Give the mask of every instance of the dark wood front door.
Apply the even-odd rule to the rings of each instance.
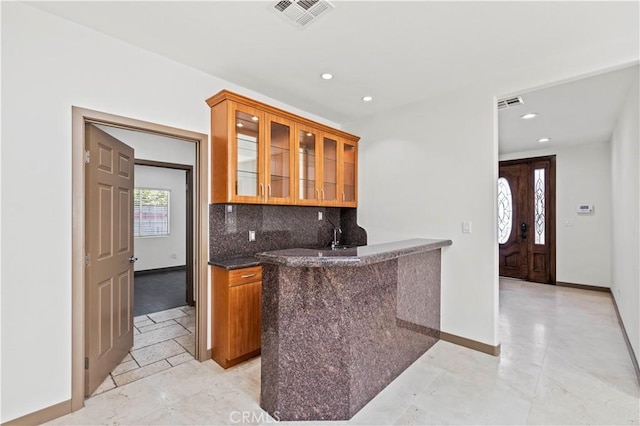
[[[499,252],[499,272],[501,276],[523,279],[536,282],[555,284],[555,156],[550,156],[500,162],[498,188],[498,230]]]

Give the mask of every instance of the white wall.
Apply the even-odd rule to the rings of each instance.
[[[186,193],[185,189],[186,171],[173,169],[136,165],[134,176],[136,188],[166,189],[170,191],[169,203],[170,207],[169,216],[169,235],[158,237],[135,237],[134,248],[135,255],[138,259],[134,266],[137,271],[186,265]]]
[[[442,264],[442,331],[495,345],[497,341],[495,326],[497,306],[497,277],[495,217],[496,169],[497,156],[493,138],[493,99],[488,93],[475,92],[466,97],[457,94],[404,108],[351,126],[350,130],[362,136],[359,148],[359,224],[368,230],[369,244],[416,237],[453,239],[453,246],[443,249]],[[465,219],[472,222],[473,234],[462,234],[462,223]],[[466,117],[466,126],[460,126],[458,122],[460,116]]]
[[[611,141],[612,155],[611,169],[612,175],[612,261],[613,272],[611,288],[637,359],[640,364],[640,175],[639,86],[636,78],[620,115]]]
[[[238,92],[335,127],[338,125],[259,94],[95,32],[21,3],[1,1],[2,15],[2,168],[2,257],[1,261],[2,309],[2,411],[0,421],[5,422],[71,398],[71,238],[72,234],[71,191],[71,107],[77,106],[209,134],[209,110],[204,100],[224,88]]]
[[[623,44],[609,44],[607,48],[576,52],[548,61],[532,62],[530,67],[468,86],[464,89],[344,125],[345,130],[361,136],[359,144],[359,224],[368,230],[370,243],[413,237],[436,237],[453,239],[453,245],[443,250],[442,273],[441,327],[443,331],[494,346],[500,342],[497,330],[498,306],[496,203],[496,188],[498,164],[496,99],[623,66],[637,60],[637,53],[633,53]],[[462,234],[462,221],[472,221],[472,234]]]
[[[557,281],[595,286],[610,287],[611,277],[611,149],[607,140],[606,142],[515,153],[500,155],[500,161],[549,155],[556,155],[556,239]],[[589,203],[595,206],[593,214],[585,215],[577,214],[576,206],[581,203]]]

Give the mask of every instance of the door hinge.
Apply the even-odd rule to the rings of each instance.
[[[91,163],[90,162],[90,151],[86,150],[84,152],[84,160],[85,164]]]
[[[90,266],[90,254],[87,254],[85,257],[85,266]]]
[[[85,370],[88,370],[89,368],[89,358],[87,357],[85,357]]]

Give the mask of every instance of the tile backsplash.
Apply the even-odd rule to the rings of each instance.
[[[333,224],[342,228],[340,239],[341,244],[365,245],[367,241],[366,231],[357,225],[357,209],[352,208],[256,205],[242,204],[211,204],[209,208],[210,216],[210,259],[217,259],[251,255],[258,252],[297,247],[316,247],[329,246],[333,236]],[[249,242],[249,231],[255,231],[256,241]],[[323,220],[318,220],[318,212],[322,212]]]

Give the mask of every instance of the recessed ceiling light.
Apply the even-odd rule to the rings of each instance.
[[[371,96],[364,96],[363,98],[362,96],[362,101],[367,102],[369,102],[373,100],[373,97]]]
[[[547,137],[538,139],[538,142],[543,143],[548,142],[552,139],[550,138],[545,138]]]
[[[525,120],[534,118],[539,114],[535,113],[529,113],[522,115],[520,118]]]
[[[258,117],[254,115],[253,117],[252,115],[252,120],[254,121],[258,121],[259,119]]]
[[[323,73],[322,75],[321,73],[321,78],[327,80],[331,80],[334,76],[330,73]]]
[[[236,126],[239,127],[243,127],[243,123],[239,122],[238,122]]]

